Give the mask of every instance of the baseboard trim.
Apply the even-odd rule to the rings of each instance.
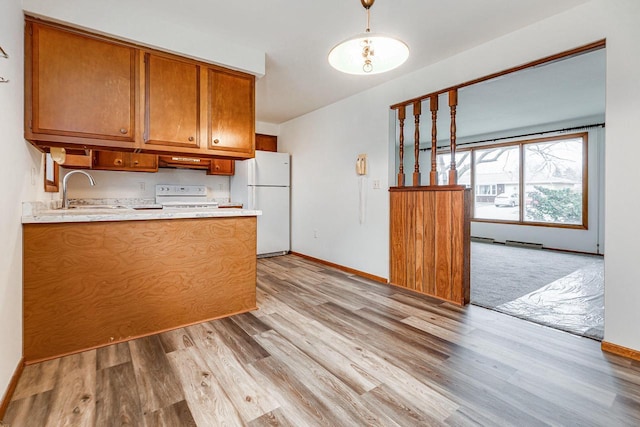
[[[601,350],[610,353],[630,359],[640,361],[640,351],[621,346],[619,345],[604,341],[602,341],[601,346]]]
[[[388,280],[385,278],[367,273],[362,271],[330,262],[297,252],[291,251],[291,254],[317,263],[338,269],[345,272],[357,275],[361,277],[381,283],[388,284]]]
[[[0,423],[3,418],[15,391],[19,380],[25,366],[25,361],[23,356],[20,360],[9,383],[6,391],[0,403]]]

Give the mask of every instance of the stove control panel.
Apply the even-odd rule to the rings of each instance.
[[[160,184],[156,184],[156,196],[175,196],[194,197],[207,197],[207,190],[206,186],[202,185],[180,185]]]

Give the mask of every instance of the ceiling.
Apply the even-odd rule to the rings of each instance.
[[[493,134],[506,132],[513,135],[530,130],[537,126],[544,125],[550,129],[563,129],[569,126],[593,124],[603,122],[605,113],[606,49],[599,49],[515,72],[459,89],[457,115],[457,138],[471,137],[473,140],[490,139]],[[448,139],[450,123],[446,93],[439,96],[438,129],[439,139]],[[405,130],[409,135],[414,131],[410,122]]]
[[[542,128],[546,131],[559,130],[602,123],[605,118],[606,49],[597,50],[572,56],[515,72],[458,89],[458,104],[456,112],[456,136],[459,144],[483,141],[537,132]],[[439,146],[448,146],[450,138],[450,115],[447,92],[439,95],[439,107],[437,115],[437,137]],[[429,99],[422,101],[420,133],[420,142],[423,147],[431,147],[431,117],[429,111]],[[412,107],[408,105],[404,127],[405,143],[413,144],[414,124]],[[396,145],[399,145],[399,122],[396,121]]]
[[[327,61],[327,54],[335,44],[365,29],[366,21],[365,12],[359,0],[267,0],[183,0],[179,2],[166,0],[138,0],[131,6],[140,7],[146,5],[148,18],[169,19],[178,26],[187,27],[231,41],[236,45],[260,50],[266,53],[266,75],[256,81],[256,120],[278,124],[330,104],[399,76],[416,70],[515,30],[588,1],[584,0],[547,0],[525,1],[501,0],[377,0],[371,10],[371,31],[394,35],[406,42],[411,50],[410,58],[403,66],[386,74],[370,76],[354,76],[343,74],[331,68]]]

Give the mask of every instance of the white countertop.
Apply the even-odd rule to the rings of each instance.
[[[23,208],[22,223],[57,223],[80,222],[121,221],[131,221],[165,219],[204,218],[258,216],[262,214],[261,210],[252,210],[232,208],[211,208],[207,209],[197,208],[146,209],[142,206],[130,207],[121,207],[115,208],[106,206],[102,207],[98,205],[67,209],[53,209],[41,202],[23,202]]]

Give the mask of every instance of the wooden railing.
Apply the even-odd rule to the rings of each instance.
[[[399,163],[397,179],[397,187],[405,187],[404,160],[404,143],[405,139],[404,132],[406,114],[406,107],[411,105],[413,110],[414,120],[414,169],[412,183],[413,186],[420,186],[421,177],[419,160],[420,152],[420,120],[422,109],[422,103],[423,99],[412,101],[406,104],[400,104],[391,108],[397,111],[397,117],[399,125]],[[448,93],[451,123],[450,128],[450,150],[451,156],[448,185],[457,185],[457,174],[455,158],[456,148],[456,133],[457,129],[456,120],[456,116],[458,101],[458,93],[457,89],[451,89]],[[438,185],[437,162],[437,117],[439,105],[438,98],[438,94],[433,94],[426,98],[430,100],[431,122],[431,156],[430,185]]]
[[[438,93],[425,98],[414,100],[392,107],[397,112],[399,135],[399,161],[396,187],[390,188],[390,283],[441,299],[461,305],[469,303],[470,279],[470,220],[471,190],[457,184],[457,174],[455,158],[456,146],[456,111],[458,103],[457,89],[448,90],[448,102],[451,120],[449,149],[452,154],[448,174],[448,185],[438,185],[437,156]],[[422,101],[429,99],[431,118],[431,167],[429,175],[430,186],[421,186],[420,158],[420,133]],[[407,106],[412,106],[414,121],[414,163],[411,187],[405,185],[404,161],[405,124]]]

